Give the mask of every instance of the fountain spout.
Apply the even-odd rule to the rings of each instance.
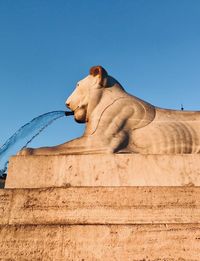
[[[65,115],[67,116],[74,115],[74,112],[72,111],[65,111]]]

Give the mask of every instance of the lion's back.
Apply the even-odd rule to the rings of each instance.
[[[132,147],[140,153],[165,154],[175,154],[194,153],[198,153],[200,149],[200,112],[187,112],[168,110],[160,109],[156,109],[156,115],[153,121],[149,125],[144,128],[138,129],[133,132],[132,137]]]

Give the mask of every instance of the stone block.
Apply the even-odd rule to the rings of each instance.
[[[76,261],[103,261],[112,261],[116,260],[137,261],[141,260],[150,261],[178,261],[182,260],[193,261],[199,261],[200,237],[200,224],[172,224],[166,225],[164,224],[150,225],[63,225],[32,225],[0,226],[0,260],[31,260]]]
[[[32,188],[55,187],[82,186],[193,186],[200,186],[200,154],[154,155],[128,154],[94,154],[92,155],[70,155],[48,156],[15,156],[10,159],[8,174],[5,187],[8,188]]]
[[[27,261],[31,260],[74,261],[84,260],[99,261],[103,260],[107,261],[122,260],[139,261],[143,260],[148,261],[178,261],[182,260],[193,261],[199,261],[200,237],[200,187],[81,187],[59,188],[22,189],[8,189],[0,190],[0,200],[1,204],[0,213],[0,260]]]
[[[76,188],[72,187],[70,188],[25,189],[9,189],[1,190],[0,197],[1,202],[0,215],[0,225],[19,225],[70,224],[74,225],[87,224],[134,224],[172,224],[200,223],[200,187],[78,187]]]
[[[7,224],[9,223],[10,213],[12,207],[11,206],[13,198],[13,192],[12,190],[0,189],[0,224],[2,225]]]

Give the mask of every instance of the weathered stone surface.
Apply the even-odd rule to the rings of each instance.
[[[58,225],[58,226],[23,226],[0,226],[0,260],[11,260],[15,261],[36,260],[60,260],[62,247],[63,233],[63,227]]]
[[[8,175],[5,188],[27,188],[50,187],[77,186],[186,186],[191,185],[200,186],[200,154],[186,155],[151,155],[129,154],[107,154],[103,155],[97,154],[95,155],[71,155],[49,156],[15,156],[10,159]]]
[[[83,226],[75,225],[70,226],[64,225],[18,226],[0,226],[0,260],[57,260],[62,261],[83,260],[100,261],[105,260],[109,261],[116,260],[137,261],[141,260],[152,261],[178,261],[182,260],[193,261],[199,261],[200,256],[199,252],[200,246],[200,225],[190,224],[179,225],[175,224],[165,225],[160,225],[87,225]]]
[[[103,260],[108,261],[117,260],[144,261],[200,261],[200,187],[74,187],[69,188],[17,189],[8,189],[0,190],[1,207],[0,211],[0,260],[28,260],[45,260],[69,261],[84,260],[99,261]]]
[[[6,189],[0,191],[1,206],[0,211],[0,224],[20,225],[33,224],[37,225],[46,224],[145,224],[196,223],[200,223],[200,188],[198,187],[144,187],[82,187],[76,188],[59,188],[37,189]]]
[[[10,213],[11,209],[12,199],[13,201],[12,197],[13,195],[12,190],[8,190],[4,189],[5,190],[0,190],[0,224],[8,224],[9,222]]]

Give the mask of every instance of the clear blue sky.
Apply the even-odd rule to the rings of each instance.
[[[0,141],[0,145],[21,126],[38,115],[54,110],[65,110],[65,99],[72,91],[77,81],[87,75],[90,67],[99,64],[104,66],[111,75],[118,79],[127,91],[157,106],[169,108],[180,109],[181,102],[187,110],[200,110],[200,0],[61,0],[57,1],[49,0],[0,0],[0,7]],[[76,123],[72,120],[63,118],[57,121],[32,143],[32,147],[58,144],[75,137],[80,136],[83,131],[84,126]]]

